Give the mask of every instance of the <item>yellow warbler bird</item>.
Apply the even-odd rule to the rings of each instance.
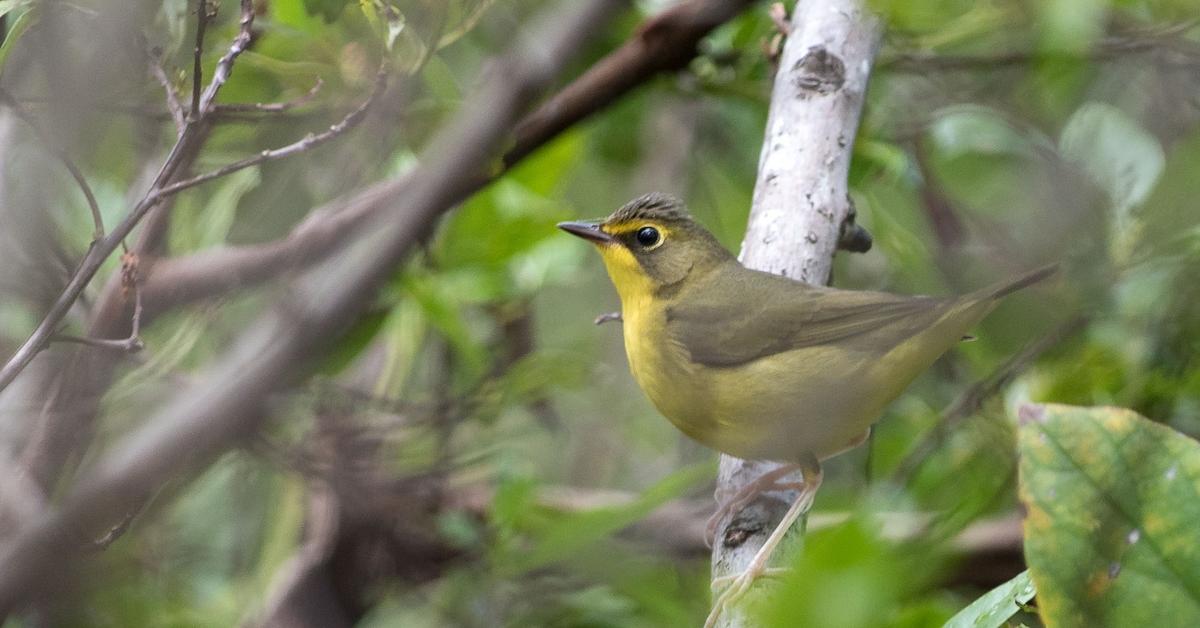
[[[909,296],[828,288],[746,268],[705,229],[691,218],[680,200],[653,193],[631,201],[601,222],[563,222],[557,226],[596,245],[620,298],[627,360],[635,380],[660,412],[688,436],[716,450],[742,458],[783,462],[793,464],[758,480],[726,502],[718,516],[763,490],[773,489],[784,474],[799,468],[804,477],[802,494],[748,568],[718,601],[714,613],[737,597],[763,572],[770,554],[797,517],[809,506],[821,480],[820,461],[862,443],[885,407],[995,306],[999,298],[1052,274],[1054,267],[1042,268],[993,287],[958,297]]]

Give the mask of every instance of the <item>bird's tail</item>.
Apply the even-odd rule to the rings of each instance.
[[[997,285],[982,290],[980,294],[994,300],[1001,298],[1040,281],[1052,275],[1058,271],[1060,265],[1056,263],[1041,267]]]

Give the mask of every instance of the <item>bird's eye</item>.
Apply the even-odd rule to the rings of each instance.
[[[638,230],[636,234],[636,239],[639,244],[644,247],[651,247],[659,243],[661,239],[659,231],[655,227],[646,226]]]

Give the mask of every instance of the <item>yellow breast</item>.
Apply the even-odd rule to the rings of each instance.
[[[606,266],[621,299],[625,349],[631,372],[640,387],[659,411],[682,431],[697,440],[713,445],[711,430],[708,426],[712,421],[711,388],[707,385],[704,373],[693,364],[684,349],[669,338],[666,329],[666,304],[654,295],[655,287],[642,271],[631,254],[621,247],[608,247],[601,252]]]

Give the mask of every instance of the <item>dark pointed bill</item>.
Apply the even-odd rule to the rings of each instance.
[[[599,244],[608,244],[614,241],[613,237],[601,230],[599,222],[572,221],[557,223],[559,228],[571,234]]]

